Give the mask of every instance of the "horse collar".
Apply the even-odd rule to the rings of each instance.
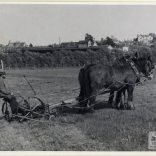
[[[139,80],[140,78],[140,74],[136,66],[135,67],[135,62],[134,64],[133,60],[126,59],[126,60],[130,65],[136,75]]]

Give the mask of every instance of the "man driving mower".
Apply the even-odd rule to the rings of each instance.
[[[0,71],[0,98],[1,98],[3,99],[5,103],[9,103],[10,105],[12,115],[13,114],[17,114],[18,108],[18,104],[16,100],[16,98],[12,93],[8,92],[8,91],[4,82],[5,77],[6,73],[4,71]],[[4,110],[4,104],[2,107],[2,113],[6,115],[7,112],[4,112],[7,110]]]

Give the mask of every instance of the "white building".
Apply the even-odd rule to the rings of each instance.
[[[150,44],[153,40],[153,36],[149,34],[150,35],[143,35],[139,34],[141,35],[137,35],[137,41],[144,44]]]
[[[21,42],[17,41],[18,42],[12,42],[10,40],[7,46],[7,47],[12,48],[26,47],[27,46],[25,42]]]
[[[129,51],[129,47],[123,46],[125,47],[122,47],[123,52],[128,52]]]
[[[110,44],[108,47],[109,50],[112,50],[113,48]]]

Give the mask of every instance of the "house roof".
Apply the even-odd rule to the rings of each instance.
[[[9,42],[8,46],[12,46],[17,47],[26,45],[25,44],[25,42]]]
[[[153,36],[149,34],[147,35],[138,34],[137,37],[141,36],[142,37],[149,37],[149,36],[153,37]]]
[[[84,40],[81,40],[77,43],[82,44],[87,44],[88,42]]]

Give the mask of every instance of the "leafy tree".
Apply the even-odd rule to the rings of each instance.
[[[94,44],[94,40],[93,36],[87,33],[86,32],[85,39],[86,43],[87,42],[91,41],[92,46]]]
[[[107,45],[111,45],[113,47],[117,46],[116,45],[113,40],[109,37],[106,37],[105,44]]]
[[[30,42],[29,47],[33,47],[33,44],[31,43]]]

